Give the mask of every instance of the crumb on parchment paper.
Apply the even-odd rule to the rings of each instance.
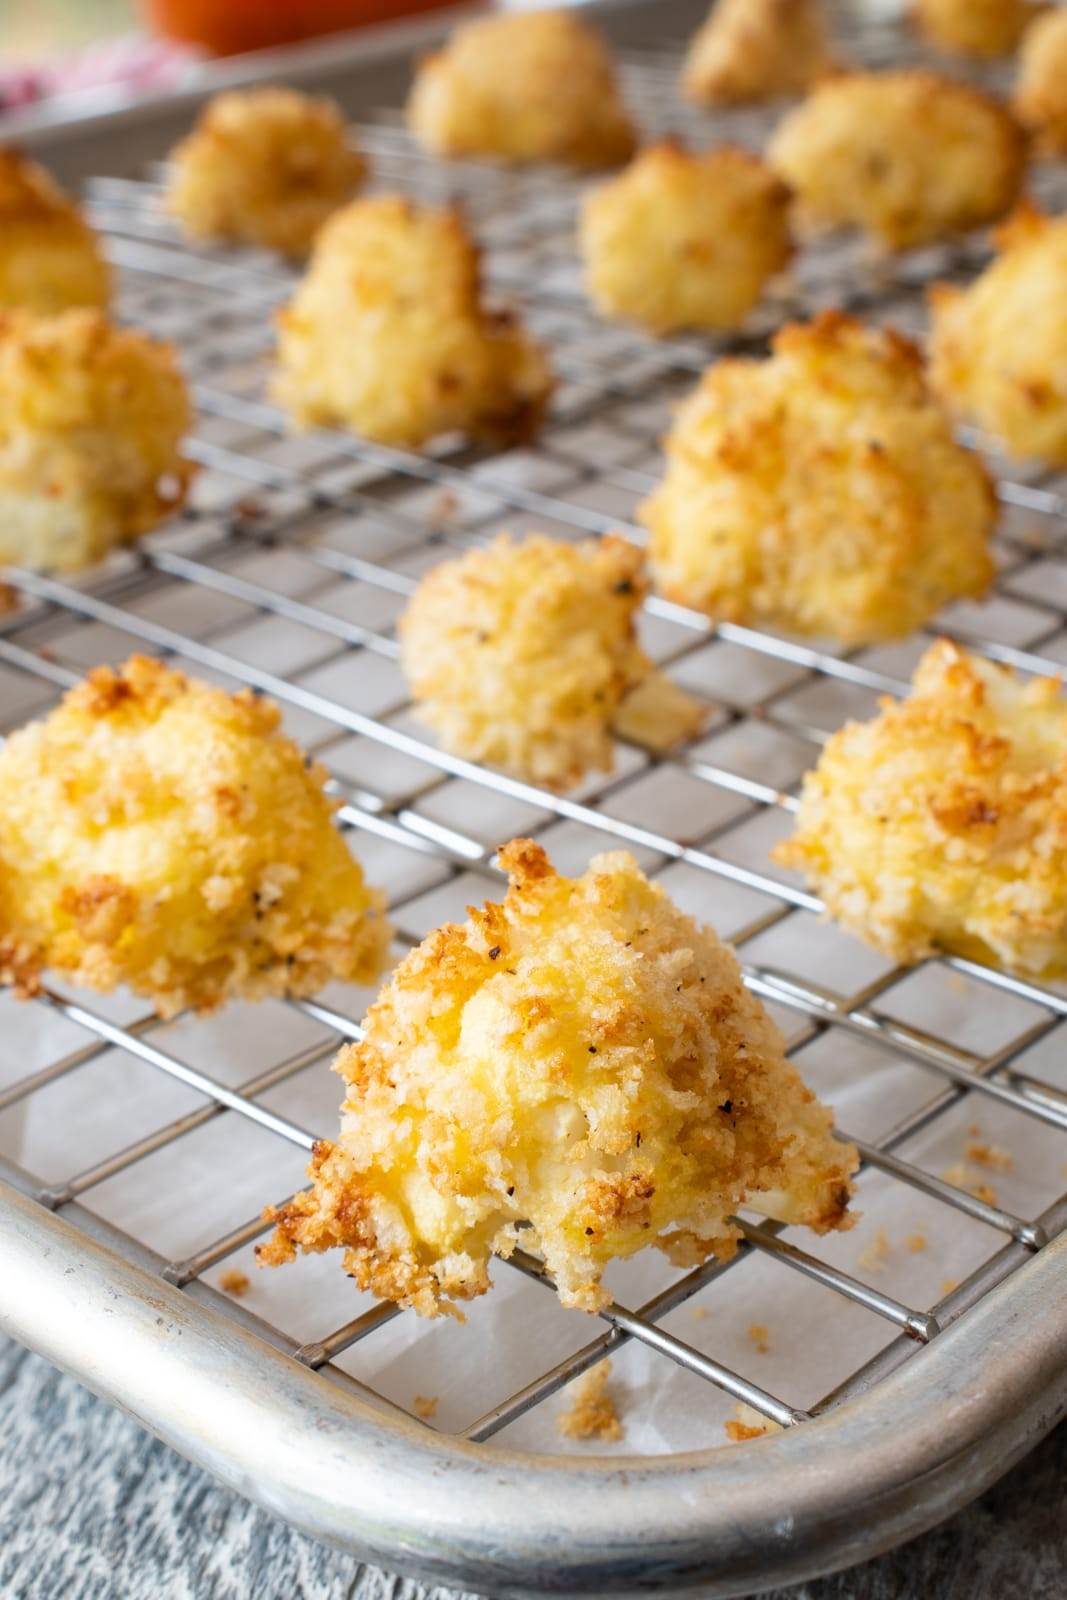
[[[781,1425],[769,1418],[763,1416],[752,1407],[743,1402],[738,1402],[733,1417],[724,1422],[724,1429],[731,1442],[742,1442],[781,1431]]]
[[[752,1323],[747,1330],[748,1337],[759,1353],[768,1353],[770,1346],[769,1340],[770,1336],[768,1327],[761,1323]]]
[[[891,1252],[892,1247],[885,1229],[879,1228],[860,1253],[858,1259],[859,1266],[870,1272],[878,1272],[883,1268]]]
[[[973,1140],[966,1147],[966,1159],[975,1165],[1002,1172],[1007,1172],[1013,1169],[1014,1159],[1010,1152],[994,1144],[979,1140]]]
[[[433,1396],[415,1395],[413,1402],[413,1409],[416,1416],[423,1420],[428,1421],[434,1417],[437,1411],[439,1403],[439,1396]]]
[[[241,1298],[249,1291],[251,1284],[249,1276],[239,1269],[228,1269],[220,1275],[219,1285],[223,1292],[236,1298]]]
[[[983,1181],[964,1160],[953,1164],[942,1171],[941,1176],[944,1181],[968,1193],[985,1204],[994,1207],[998,1204],[997,1191],[993,1185]]]
[[[596,1439],[608,1442],[617,1442],[624,1437],[624,1427],[618,1412],[616,1401],[608,1390],[612,1362],[604,1360],[589,1371],[571,1387],[571,1404],[557,1417],[557,1424],[561,1433],[567,1437],[580,1440]]]

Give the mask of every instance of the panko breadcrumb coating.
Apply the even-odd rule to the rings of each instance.
[[[834,67],[820,0],[716,0],[707,18],[690,43],[682,73],[683,92],[692,102],[708,104],[733,104],[762,101],[803,92]]]
[[[213,1008],[229,997],[308,995],[334,977],[369,983],[381,972],[387,935],[381,894],[365,887],[361,871],[331,819],[323,769],[307,766],[300,750],[280,729],[278,708],[244,689],[233,696],[147,658],[134,655],[119,672],[97,667],[45,719],[9,736],[0,754],[0,978],[32,994],[44,968],[51,967],[78,983],[106,993],[122,983],[151,999],[160,1015]]]
[[[582,208],[580,233],[589,297],[604,315],[632,320],[659,335],[686,328],[728,329],[739,326],[761,297],[765,284],[786,265],[792,252],[789,190],[758,157],[740,148],[723,147],[701,154],[691,154],[674,141],[646,148],[623,174],[587,194]]]
[[[220,94],[209,102],[192,133],[174,149],[166,204],[192,238],[240,241],[299,257],[309,251],[315,234],[330,214],[352,198],[366,177],[366,163],[351,143],[342,112],[334,102],[275,86]]]
[[[417,446],[453,429],[495,444],[518,442],[536,433],[553,385],[545,354],[510,313],[487,310],[482,304],[478,250],[457,211],[421,208],[397,196],[358,201],[336,214],[321,232],[306,275],[279,321],[277,396],[301,425],[344,426],[386,444]]]
[[[820,85],[779,127],[768,150],[771,162],[799,196],[803,221],[814,227],[858,226],[892,250],[911,248],[1000,218],[1018,198],[1026,161],[1026,136],[1004,105],[975,87],[916,68],[876,73],[848,73]]]
[[[1024,37],[1014,98],[1014,107],[1023,124],[1033,131],[1042,147],[1054,154],[1067,153],[1067,10],[1057,5],[1035,21]]]
[[[74,307],[106,308],[110,293],[110,271],[102,255],[95,235],[75,204],[43,168],[14,149],[0,147],[0,308],[21,308],[49,315]]]
[[[940,640],[925,653],[916,670],[910,696],[899,704],[887,699],[874,721],[848,724],[831,738],[803,787],[796,834],[775,851],[778,861],[803,873],[838,921],[897,961],[912,963],[943,950],[1046,978],[1067,976],[1067,705],[1058,679],[1022,680],[1011,671]]]
[[[1012,454],[1067,467],[1067,218],[1049,219],[1029,206],[1019,210],[996,237],[1001,254],[966,290],[939,284],[930,291],[932,317],[931,379],[950,405],[1004,443]]]
[[[408,105],[408,123],[415,136],[429,151],[444,156],[494,156],[513,163],[554,162],[581,168],[602,168],[620,164],[629,158],[637,144],[634,129],[621,99],[610,54],[600,34],[568,12],[548,10],[482,18],[457,28],[444,49],[420,62]]]
[[[115,328],[96,310],[71,310],[50,318],[23,311],[0,312],[0,562],[63,571],[86,567],[119,545],[137,540],[183,502],[193,469],[178,452],[193,415],[172,348],[134,331]]]
[[[1039,14],[1040,8],[1033,0],[913,0],[913,14],[920,31],[929,43],[942,50],[978,58],[994,58],[1011,54],[1017,47],[1026,29]]]
[[[421,582],[399,626],[403,666],[420,713],[448,750],[472,760],[490,763],[531,782],[562,789],[578,781],[589,770],[610,771],[613,763],[612,728],[626,722],[627,698],[637,692],[638,712],[651,699],[654,709],[653,738],[661,747],[698,733],[707,711],[654,669],[637,642],[634,620],[647,588],[640,549],[615,536],[575,545],[536,535],[515,544],[506,536],[432,569]]]
[[[655,1243],[679,1266],[734,1254],[739,1230],[730,1218],[741,1205],[822,1231],[846,1226],[856,1151],[833,1137],[830,1118],[786,1058],[780,1032],[742,982],[734,955],[712,931],[679,912],[626,853],[597,856],[578,880],[557,875],[539,845],[518,839],[499,853],[512,879],[506,898],[434,932],[401,963],[367,1018],[364,1040],[342,1051],[335,1066],[348,1085],[339,1141],[314,1148],[311,1189],[269,1215],[277,1229],[259,1259],[276,1266],[302,1250],[344,1249],[343,1267],[362,1288],[432,1317],[488,1290],[490,1254],[508,1255],[519,1239],[542,1254],[564,1305],[596,1310],[611,1298],[599,1280],[608,1263]]]
[[[808,325],[790,325],[777,333],[771,358],[722,360],[709,368],[696,392],[680,409],[667,443],[667,475],[638,514],[651,532],[650,561],[655,582],[670,598],[721,619],[769,625],[804,634],[826,635],[852,645],[905,636],[953,598],[982,596],[994,576],[989,541],[995,521],[995,500],[989,476],[978,458],[956,442],[946,415],[928,388],[918,348],[895,331],[867,327],[840,313],[826,313]]]

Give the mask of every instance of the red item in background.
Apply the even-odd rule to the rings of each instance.
[[[275,46],[424,11],[443,8],[457,0],[144,0],[145,14],[153,27],[170,39],[201,46],[216,55],[228,55]]]

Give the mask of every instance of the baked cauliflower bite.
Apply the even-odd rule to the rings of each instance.
[[[726,105],[761,101],[803,92],[834,66],[820,0],[718,0],[689,45],[682,73],[682,89],[687,98],[697,103]]]
[[[1053,154],[1067,153],[1067,12],[1061,7],[1053,7],[1029,28],[1023,41],[1014,98],[1015,109],[1023,124],[1035,133],[1042,148]]]
[[[320,233],[307,274],[279,319],[277,397],[300,425],[343,426],[389,445],[417,446],[456,429],[476,439],[500,444],[519,442],[536,432],[552,389],[552,377],[544,354],[510,313],[491,311],[482,306],[478,250],[457,211],[420,208],[400,197],[388,196],[358,201],[336,214]]]
[[[371,982],[381,970],[387,935],[382,896],[365,886],[361,871],[332,822],[322,769],[307,766],[299,748],[280,730],[278,708],[244,690],[232,695],[136,655],[119,671],[98,667],[45,719],[11,735],[0,749],[0,978],[32,994],[44,968],[53,968],[75,982],[106,993],[122,983],[150,999],[163,1017],[188,1007],[209,1010],[228,998],[309,994],[332,978]]]
[[[470,909],[469,922],[439,928],[403,961],[366,1017],[364,1041],[342,1051],[334,1067],[347,1083],[339,1140],[314,1148],[311,1189],[268,1215],[277,1228],[259,1260],[275,1266],[304,1251],[344,1250],[343,1266],[362,1288],[432,1317],[488,1290],[490,1254],[509,1255],[519,1238],[542,1253],[564,1305],[595,1311],[611,1299],[600,1278],[609,1263],[654,1243],[680,1266],[734,1254],[739,1232],[731,1216],[742,1205],[821,1232],[846,1226],[856,1151],[833,1136],[831,1120],[785,1057],[782,1035],[743,984],[734,954],[710,930],[682,914],[625,852],[598,856],[577,880],[557,875],[540,846],[518,839],[499,852],[512,881],[504,901]]]
[[[1012,454],[1067,467],[1067,218],[1049,219],[1027,205],[998,233],[999,257],[965,290],[938,284],[930,291],[932,317],[931,378],[952,408],[1003,442]]]
[[[979,58],[993,58],[1009,55],[1016,49],[1026,29],[1039,14],[1040,7],[1031,0],[913,0],[912,13],[921,33],[928,42],[944,51]]]
[[[0,148],[0,308],[22,308],[48,315],[79,306],[104,309],[109,301],[111,278],[94,233],[71,198],[67,196],[43,168],[14,149]]]
[[[182,503],[193,469],[178,452],[192,418],[188,395],[171,347],[134,331],[115,328],[96,310],[70,310],[52,318],[23,311],[0,312],[0,561],[35,568],[75,570],[97,561],[115,547],[136,540]]]
[[[878,73],[849,73],[824,82],[782,122],[771,142],[768,159],[799,197],[802,218],[811,227],[857,226],[891,250],[905,250],[1002,217],[1019,195],[1027,155],[1025,134],[1004,105],[976,88],[920,69],[903,69]]]
[[[803,787],[796,834],[774,852],[782,864],[799,870],[823,897],[831,916],[897,961],[912,963],[944,950],[1046,978],[1067,976],[1067,705],[1058,679],[1022,680],[1011,671],[941,640],[928,650],[916,668],[910,697],[898,703],[887,699],[873,722],[848,724],[831,738]]]
[[[621,99],[610,54],[600,34],[570,13],[549,10],[482,18],[457,28],[444,49],[420,62],[407,107],[408,127],[427,150],[443,156],[492,156],[514,163],[554,162],[581,168],[602,168],[620,164],[630,157],[636,145],[635,132]]]
[[[366,163],[352,145],[341,110],[330,99],[310,97],[287,88],[267,87],[221,94],[209,102],[192,133],[173,150],[166,205],[192,238],[236,241],[265,247],[292,256],[304,256],[325,219],[352,197],[366,178]]]
[[[770,359],[730,359],[711,365],[695,393],[681,407],[667,442],[666,477],[638,514],[651,533],[650,562],[655,583],[668,597],[722,619],[832,637],[851,646],[905,636],[952,599],[982,596],[994,575],[989,543],[996,516],[992,482],[978,458],[955,442],[947,417],[926,384],[921,354],[904,336],[831,312],[808,324],[786,326],[775,338]]]
[[[635,618],[647,587],[641,550],[618,536],[571,545],[538,534],[514,544],[505,534],[488,546],[433,568],[421,582],[399,624],[402,663],[421,717],[450,752],[499,767],[528,781],[562,790],[593,770],[612,770],[612,729],[661,748],[698,733],[707,711],[654,668],[636,641]]]
[[[674,141],[646,148],[623,174],[587,194],[582,208],[580,234],[588,293],[603,315],[631,320],[660,335],[687,328],[729,329],[738,327],[760,299],[767,282],[786,265],[792,252],[789,223],[790,191],[757,156],[728,146],[692,155]]]

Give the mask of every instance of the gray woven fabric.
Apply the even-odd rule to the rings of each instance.
[[[142,1430],[36,1357],[0,1340],[0,1597],[4,1600],[458,1600],[451,1591],[429,1590],[371,1569],[304,1537],[220,1487]],[[980,1502],[943,1528],[874,1563],[761,1600],[1063,1600],[1067,1588],[1067,1425]]]

